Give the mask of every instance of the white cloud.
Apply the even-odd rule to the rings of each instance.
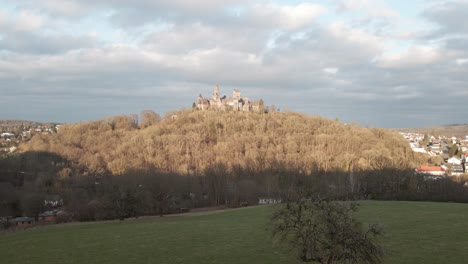
[[[343,23],[341,22],[335,22],[330,24],[327,28],[331,34],[333,34],[337,39],[341,39],[367,49],[372,52],[379,53],[383,51],[387,45],[388,40],[379,36],[372,34],[360,29],[356,28],[351,28]]]
[[[335,67],[326,67],[328,68],[324,68],[323,71],[326,73],[334,75],[338,73],[339,69]]]
[[[4,31],[8,31],[1,33],[16,32],[29,32],[37,30],[41,28],[44,24],[45,18],[39,14],[36,13],[29,10],[23,10],[17,14],[13,14],[5,12],[0,12],[0,28]]]
[[[319,16],[326,12],[326,8],[320,5],[308,3],[302,3],[294,6],[288,5],[282,5],[271,3],[266,4],[257,4],[252,6],[248,12],[248,16],[253,23],[272,28],[278,28],[289,31],[293,31],[298,30],[311,24]]]
[[[243,29],[230,27],[226,28],[198,23],[188,24],[182,26],[178,25],[169,28],[149,35],[145,40],[145,46],[150,49],[157,50],[161,52],[170,53],[186,54],[194,50],[212,49],[217,47],[232,50],[248,52],[259,52],[264,49],[265,43],[270,36],[269,32],[265,32],[255,28],[247,28]]]
[[[460,59],[456,59],[455,61],[457,65],[461,65],[468,64],[468,58],[458,58]]]
[[[383,56],[379,60],[380,65],[384,67],[391,67],[396,68],[401,67],[406,68],[404,67],[422,66],[436,63],[443,58],[439,50],[436,48],[428,46],[414,46],[402,52],[397,52],[392,54],[388,54]]]

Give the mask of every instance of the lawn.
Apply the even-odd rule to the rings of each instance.
[[[273,243],[267,225],[269,216],[272,210],[272,206],[259,206],[195,216],[169,217],[118,222],[82,223],[53,226],[0,235],[0,263],[157,263],[273,263],[299,263],[295,259],[292,251],[278,244]],[[362,202],[358,216],[362,221],[385,224],[386,235],[383,241],[387,251],[386,263],[465,263],[468,259],[468,204],[412,202],[367,202]]]

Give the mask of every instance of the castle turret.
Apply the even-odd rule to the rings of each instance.
[[[237,90],[233,90],[233,109],[234,111],[238,111],[242,109],[242,104],[240,96],[240,91],[236,89]]]
[[[233,100],[239,100],[241,99],[240,94],[240,90],[235,89],[234,91],[233,89]]]
[[[213,100],[215,101],[219,101],[220,99],[219,86],[218,84],[214,86],[213,96]]]

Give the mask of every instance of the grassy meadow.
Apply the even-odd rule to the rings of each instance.
[[[259,206],[195,215],[147,219],[90,223],[76,223],[37,228],[14,233],[0,234],[0,263],[6,263],[129,263],[224,263],[301,263],[295,259],[293,251],[272,241],[267,223],[273,206]],[[465,263],[468,259],[468,204],[416,202],[388,202],[366,201],[362,203],[357,217],[365,222],[384,224],[386,232],[383,242],[387,251],[386,263]]]

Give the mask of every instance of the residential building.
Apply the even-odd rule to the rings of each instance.
[[[268,198],[260,198],[258,199],[258,203],[259,205],[272,204],[278,204],[282,202],[282,199],[280,198],[266,197]]]

